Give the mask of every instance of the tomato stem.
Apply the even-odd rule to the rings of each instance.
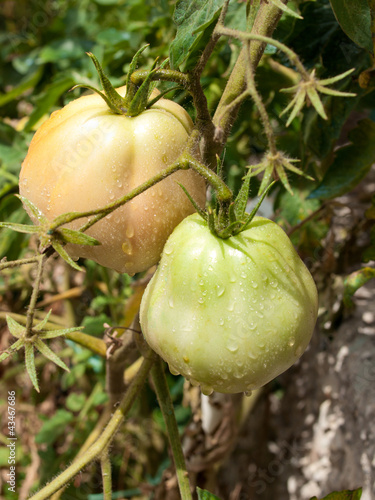
[[[151,369],[151,374],[158,400],[164,419],[175,464],[178,483],[182,500],[192,500],[192,496],[184,457],[178,428],[175,415],[173,404],[169,390],[164,369],[164,364],[159,357]]]

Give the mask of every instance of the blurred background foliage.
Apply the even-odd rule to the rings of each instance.
[[[163,61],[169,54],[169,45],[177,32],[173,21],[174,1],[164,0],[8,0],[0,2],[0,220],[27,223],[28,218],[15,195],[18,191],[18,174],[33,133],[49,114],[85,92],[80,89],[68,92],[77,83],[100,86],[92,63],[84,52],[93,51],[114,84],[122,85],[134,53],[145,44],[150,45],[140,60],[142,67],[149,68],[157,56]],[[375,159],[375,149],[369,146],[375,142],[375,105],[371,55],[346,35],[338,23],[328,0],[297,1],[289,3],[301,12],[303,21],[284,14],[274,36],[296,51],[308,69],[315,69],[319,78],[327,78],[355,67],[355,72],[334,88],[356,93],[356,98],[325,97],[324,104],[329,118],[326,123],[311,106],[285,128],[287,117],[278,117],[290,98],[278,91],[295,83],[297,74],[283,54],[269,46],[257,72],[257,84],[272,119],[279,147],[292,157],[301,159],[301,168],[316,179],[315,183],[290,174],[294,196],[277,187],[264,209],[269,217],[272,213],[286,229],[296,228],[292,236],[302,255],[315,263],[320,259],[331,219],[330,211],[298,228],[301,221],[320,209],[329,200],[346,193],[365,177]],[[105,402],[105,361],[68,341],[60,353],[72,371],[67,375],[41,358],[38,362],[42,391],[37,395],[23,372],[21,354],[3,367],[3,385],[17,391],[17,409],[24,417],[16,432],[24,438],[18,442],[19,480],[22,485],[31,462],[39,463],[39,471],[28,486],[32,489],[37,488],[69,462],[94,427]],[[42,311],[52,308],[51,321],[61,325],[84,325],[87,333],[101,337],[104,323],[117,324],[130,323],[135,312],[126,311],[125,305],[143,276],[133,278],[103,269],[92,262],[85,262],[86,272],[84,277],[56,259],[51,261],[41,293],[39,307]],[[122,491],[122,498],[144,498],[138,484],[157,484],[169,462],[162,419],[153,392],[145,389],[128,422],[124,433],[117,435],[113,448],[115,489]],[[258,111],[249,100],[242,108],[224,152],[224,172],[229,186],[237,192],[247,165],[258,163],[267,146]],[[223,39],[219,43],[203,74],[202,83],[213,113],[241,48],[237,42]],[[33,277],[32,268],[24,266],[17,271],[8,270],[0,276],[0,310],[24,314]],[[6,230],[0,230],[0,258],[17,259],[35,250],[35,242],[24,235]],[[183,428],[189,420],[190,410],[183,403],[183,378],[169,376],[179,424]],[[66,498],[75,498],[74,489],[86,482],[92,490],[100,491],[97,466],[93,465],[66,492]],[[244,30],[246,3],[232,0],[226,24]],[[194,114],[189,96],[181,89],[170,95]],[[375,237],[366,243],[367,260],[374,255]],[[10,340],[3,326],[0,349],[6,348]],[[253,180],[251,195],[256,196],[259,180]],[[352,149],[339,156],[337,150],[348,145]],[[0,452],[0,466],[4,466],[7,454]],[[373,220],[373,206],[369,199],[369,219]],[[0,404],[5,404],[5,392],[1,391]]]

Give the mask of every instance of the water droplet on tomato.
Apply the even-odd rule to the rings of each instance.
[[[173,308],[174,306],[173,298],[171,296],[168,301],[170,308]]]
[[[291,347],[293,347],[295,343],[295,338],[293,337],[291,337],[288,342],[288,345]]]
[[[204,298],[203,297],[199,297],[198,302],[201,304],[205,303],[204,302]]]
[[[229,338],[227,343],[226,347],[230,352],[234,353],[238,351],[238,344],[235,339]]]
[[[219,325],[222,326],[224,325],[224,320],[225,319],[221,318],[219,320]]]
[[[296,350],[295,349],[295,354],[298,358],[299,357],[301,356],[303,352],[303,348],[302,346],[298,346]]]
[[[133,251],[132,245],[130,241],[131,240],[125,240],[122,244],[122,251],[127,255],[132,255]]]
[[[211,395],[214,391],[212,387],[207,385],[202,385],[201,383],[201,390],[203,394],[207,396]]]
[[[221,285],[217,285],[216,287],[216,291],[217,297],[222,297],[225,292],[225,287]]]
[[[134,227],[130,224],[126,227],[126,231],[125,233],[128,238],[132,238],[134,235]]]
[[[248,391],[247,389],[244,393],[244,394],[246,397],[250,397],[252,395],[252,391],[250,390]]]
[[[176,368],[169,364],[168,367],[169,365],[169,370],[173,376],[174,374],[175,376],[180,375],[180,373]]]

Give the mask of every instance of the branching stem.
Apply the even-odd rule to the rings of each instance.
[[[103,452],[108,446],[119,429],[123,422],[125,417],[141,389],[155,360],[154,354],[150,351],[149,356],[145,358],[136,376],[130,385],[120,404],[115,411],[104,431],[93,445],[88,449],[86,453],[75,461],[63,472],[33,496],[29,500],[45,500],[49,498],[57,491],[70,481],[84,468],[93,461],[100,457]]]

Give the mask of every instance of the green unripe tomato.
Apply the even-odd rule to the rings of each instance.
[[[310,273],[296,252],[290,240],[283,230],[273,221],[260,217],[255,217],[247,229],[238,235],[223,240],[211,233],[205,221],[197,214],[193,214],[180,223],[167,240],[158,269],[147,287],[141,303],[140,321],[143,333],[148,343],[168,364],[172,373],[180,373],[194,384],[200,384],[203,392],[209,394],[213,390],[224,393],[248,392],[262,386],[290,367],[303,353],[309,343],[317,318],[318,300],[316,286]]]

